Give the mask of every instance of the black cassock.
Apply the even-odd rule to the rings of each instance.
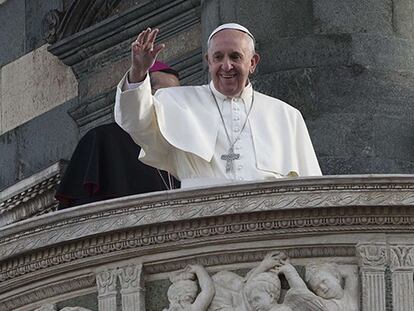
[[[129,134],[124,131],[115,123],[99,126],[86,133],[79,142],[59,186],[55,196],[60,202],[59,209],[67,208],[73,206],[113,198],[135,194],[166,190],[169,183],[167,173],[146,165],[137,159],[141,148],[134,143]],[[179,182],[172,177],[173,188],[179,188]]]

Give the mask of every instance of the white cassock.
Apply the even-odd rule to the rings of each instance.
[[[222,184],[238,181],[267,180],[290,176],[320,176],[321,172],[304,120],[298,110],[279,100],[254,91],[254,99],[252,108],[249,114],[253,90],[250,83],[239,97],[230,98],[218,92],[211,81],[210,85],[176,87],[161,89],[152,97],[148,74],[146,79],[135,88],[125,90],[126,76],[122,79],[117,88],[115,107],[115,120],[125,131],[129,133],[135,142],[142,147],[139,159],[145,164],[168,171],[180,180],[183,188],[190,187]],[[210,89],[215,95],[232,143],[237,138],[233,151],[239,155],[239,159],[235,160],[231,171],[226,171],[226,161],[221,159],[222,155],[228,154],[230,145],[218,110]],[[242,127],[248,115],[247,124]]]

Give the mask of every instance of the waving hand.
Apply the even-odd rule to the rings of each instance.
[[[155,40],[160,29],[155,28],[155,29],[148,28],[139,34],[136,40],[132,43],[131,50],[131,61],[132,65],[129,74],[129,82],[133,83],[140,82],[144,80],[147,74],[149,69],[154,63],[158,55],[165,46],[164,44],[155,45]]]

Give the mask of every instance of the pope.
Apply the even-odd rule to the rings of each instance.
[[[321,172],[305,123],[299,111],[286,103],[253,90],[249,77],[253,74],[260,60],[260,56],[255,50],[255,38],[247,28],[239,24],[229,23],[217,27],[208,38],[208,49],[205,57],[208,64],[211,82],[202,86],[188,86],[164,88],[151,95],[151,84],[148,72],[165,45],[155,43],[159,30],[149,28],[140,33],[132,44],[131,53],[132,62],[130,70],[118,84],[114,112],[116,122],[129,133],[135,142],[142,147],[139,158],[144,163],[170,172],[180,180],[182,188],[215,185],[238,181],[271,180],[291,176],[320,176]]]

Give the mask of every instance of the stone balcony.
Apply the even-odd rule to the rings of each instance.
[[[61,310],[69,306],[99,311],[161,310],[168,307],[167,290],[170,285],[169,275],[191,264],[200,264],[212,275],[224,269],[242,275],[257,265],[270,251],[283,251],[302,277],[305,265],[311,262],[332,262],[341,267],[352,267],[356,272],[358,297],[354,297],[360,311],[412,310],[414,303],[414,175],[354,175],[285,179],[272,182],[249,183],[209,188],[168,191],[127,197],[99,202],[29,218],[0,228],[0,310]],[[282,292],[290,288],[282,279]]]

